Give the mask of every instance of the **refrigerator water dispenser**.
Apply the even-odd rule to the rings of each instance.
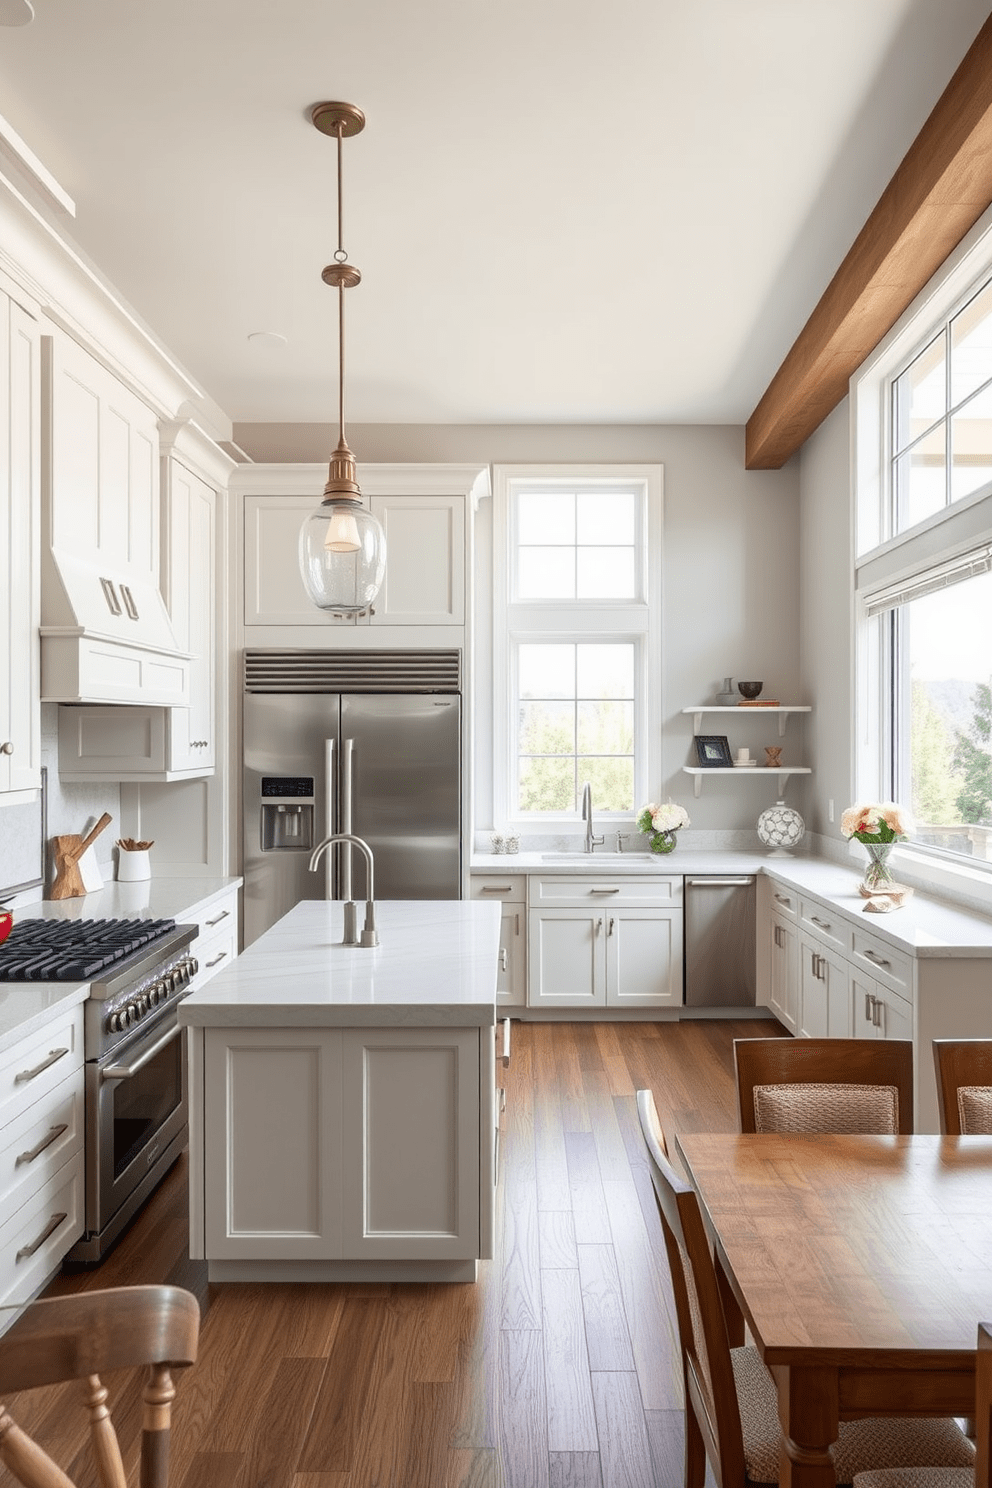
[[[314,845],[313,828],[313,804],[264,802],[261,807],[261,846],[263,851],[294,850],[311,851]]]

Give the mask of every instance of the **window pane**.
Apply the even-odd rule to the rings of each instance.
[[[577,696],[586,699],[609,698],[634,698],[634,647],[632,643],[590,644],[580,643],[577,648],[576,668],[577,678]]]
[[[579,702],[577,709],[577,728],[578,748],[579,754],[631,754],[633,749],[633,704],[629,702],[600,702]]]
[[[519,761],[518,790],[518,805],[520,810],[526,812],[552,812],[573,811],[577,808],[573,759],[533,758],[521,757]]]
[[[955,406],[992,378],[992,283],[984,287],[951,321],[951,404]]]
[[[634,545],[635,537],[635,502],[633,494],[628,492],[613,493],[609,492],[600,493],[584,492],[577,495],[576,540],[581,545],[610,546]]]
[[[534,545],[574,544],[576,539],[575,528],[575,497],[573,493],[546,492],[519,492],[517,509],[518,519],[518,540],[521,544]]]
[[[911,449],[897,458],[895,476],[897,521],[896,531],[901,532],[946,507],[946,475],[945,424],[941,424]]]
[[[575,706],[571,703],[532,702],[520,704],[519,748],[521,753],[531,755],[575,755]]]
[[[894,401],[894,451],[902,451],[937,420],[945,416],[946,407],[945,335],[942,331],[939,336],[925,348],[893,385]]]
[[[586,758],[579,757],[578,772],[580,782],[588,781],[591,786],[594,814],[599,811],[634,811],[632,759]]]
[[[575,550],[571,547],[521,547],[518,551],[518,595],[521,600],[544,599],[569,599],[575,597]]]
[[[956,500],[967,496],[992,480],[992,388],[986,388],[965,404],[953,418],[951,430],[952,450],[951,499]]]
[[[581,548],[577,549],[576,578],[577,597],[582,599],[607,598],[622,600],[635,598],[634,565],[634,549],[608,548],[593,549]]]
[[[908,751],[898,750],[905,759],[903,788],[910,787],[916,841],[970,857],[992,861],[992,726],[992,575],[982,575],[912,602],[900,611],[900,636],[909,662]]]
[[[520,698],[575,698],[575,646],[571,643],[537,644],[524,643],[518,647],[518,685]]]

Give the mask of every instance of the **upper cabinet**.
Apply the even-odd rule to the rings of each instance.
[[[315,466],[242,466],[233,481],[244,493],[244,623],[246,627],[316,627],[355,631],[382,626],[463,627],[466,622],[468,503],[488,489],[488,474],[476,466],[365,466],[360,469],[364,500],[383,525],[386,537],[386,572],[382,589],[367,613],[359,616],[336,616],[315,607],[305,591],[299,569],[299,533],[304,520],[318,504],[326,472]]]
[[[43,398],[42,465],[43,506],[42,583],[42,698],[47,701],[185,705],[189,697],[189,655],[179,645],[159,587],[160,532],[159,433],[156,414],[85,349],[66,334],[42,337]]]
[[[19,792],[33,792],[40,784],[39,644],[40,414],[39,328],[36,320],[0,288],[0,584],[3,592],[0,596],[0,797],[8,801]]]

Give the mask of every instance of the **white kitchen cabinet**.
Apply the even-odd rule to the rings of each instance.
[[[191,990],[199,990],[215,975],[228,967],[238,954],[239,926],[238,889],[232,889],[203,908],[198,917],[198,934],[189,949],[198,961],[198,969],[191,986]]]
[[[799,1021],[799,953],[798,933],[795,921],[779,913],[773,913],[768,923],[769,937],[769,968],[768,1005],[782,1024],[792,1033],[797,1032]]]
[[[800,979],[799,991],[800,1025],[798,1032],[805,1037],[850,1037],[852,1033],[852,1011],[851,968],[845,959],[819,942],[799,933],[799,957]]]
[[[302,1028],[203,1029],[205,1248],[210,1261],[473,1261],[480,1253],[480,1143],[492,1144],[492,1028]],[[481,1102],[480,1074],[484,1069],[491,1093]]]
[[[523,1006],[526,1001],[526,948],[527,928],[526,879],[523,873],[473,875],[470,882],[470,898],[502,904],[501,914],[497,987],[497,1006]]]
[[[40,659],[38,629],[40,614],[39,566],[40,558],[40,339],[37,321],[0,289],[0,584],[3,592],[0,596],[0,800],[30,799],[21,793],[36,791],[40,784]]]
[[[33,1296],[55,1271],[84,1228],[84,1079],[81,1004],[56,1013],[47,1025],[16,1041],[0,1057],[0,1303],[23,1301]]]
[[[247,496],[244,503],[245,624],[266,626],[461,625],[465,624],[465,498],[461,495],[366,497],[368,507],[381,522],[386,535],[387,559],[384,583],[369,612],[361,616],[336,615],[317,609],[304,588],[299,567],[299,531],[319,500],[319,492],[314,496]]]
[[[528,939],[528,1007],[569,1008],[679,1007],[682,1002],[682,876],[643,878],[596,876],[554,878],[532,877],[529,882]]]
[[[912,1004],[872,978],[855,971],[851,977],[853,1007],[854,1035],[859,1038],[880,1038],[913,1039]]]

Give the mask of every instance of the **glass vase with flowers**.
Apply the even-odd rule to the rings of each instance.
[[[862,883],[862,890],[870,894],[885,893],[895,882],[887,862],[893,846],[912,832],[912,823],[902,807],[892,802],[857,804],[846,809],[841,817],[841,833],[849,839],[856,839],[865,846],[869,859]]]
[[[636,819],[636,825],[638,832],[647,837],[651,852],[662,854],[672,852],[676,846],[677,832],[683,827],[689,825],[689,816],[681,806],[671,802],[659,804],[650,803],[642,808]]]

